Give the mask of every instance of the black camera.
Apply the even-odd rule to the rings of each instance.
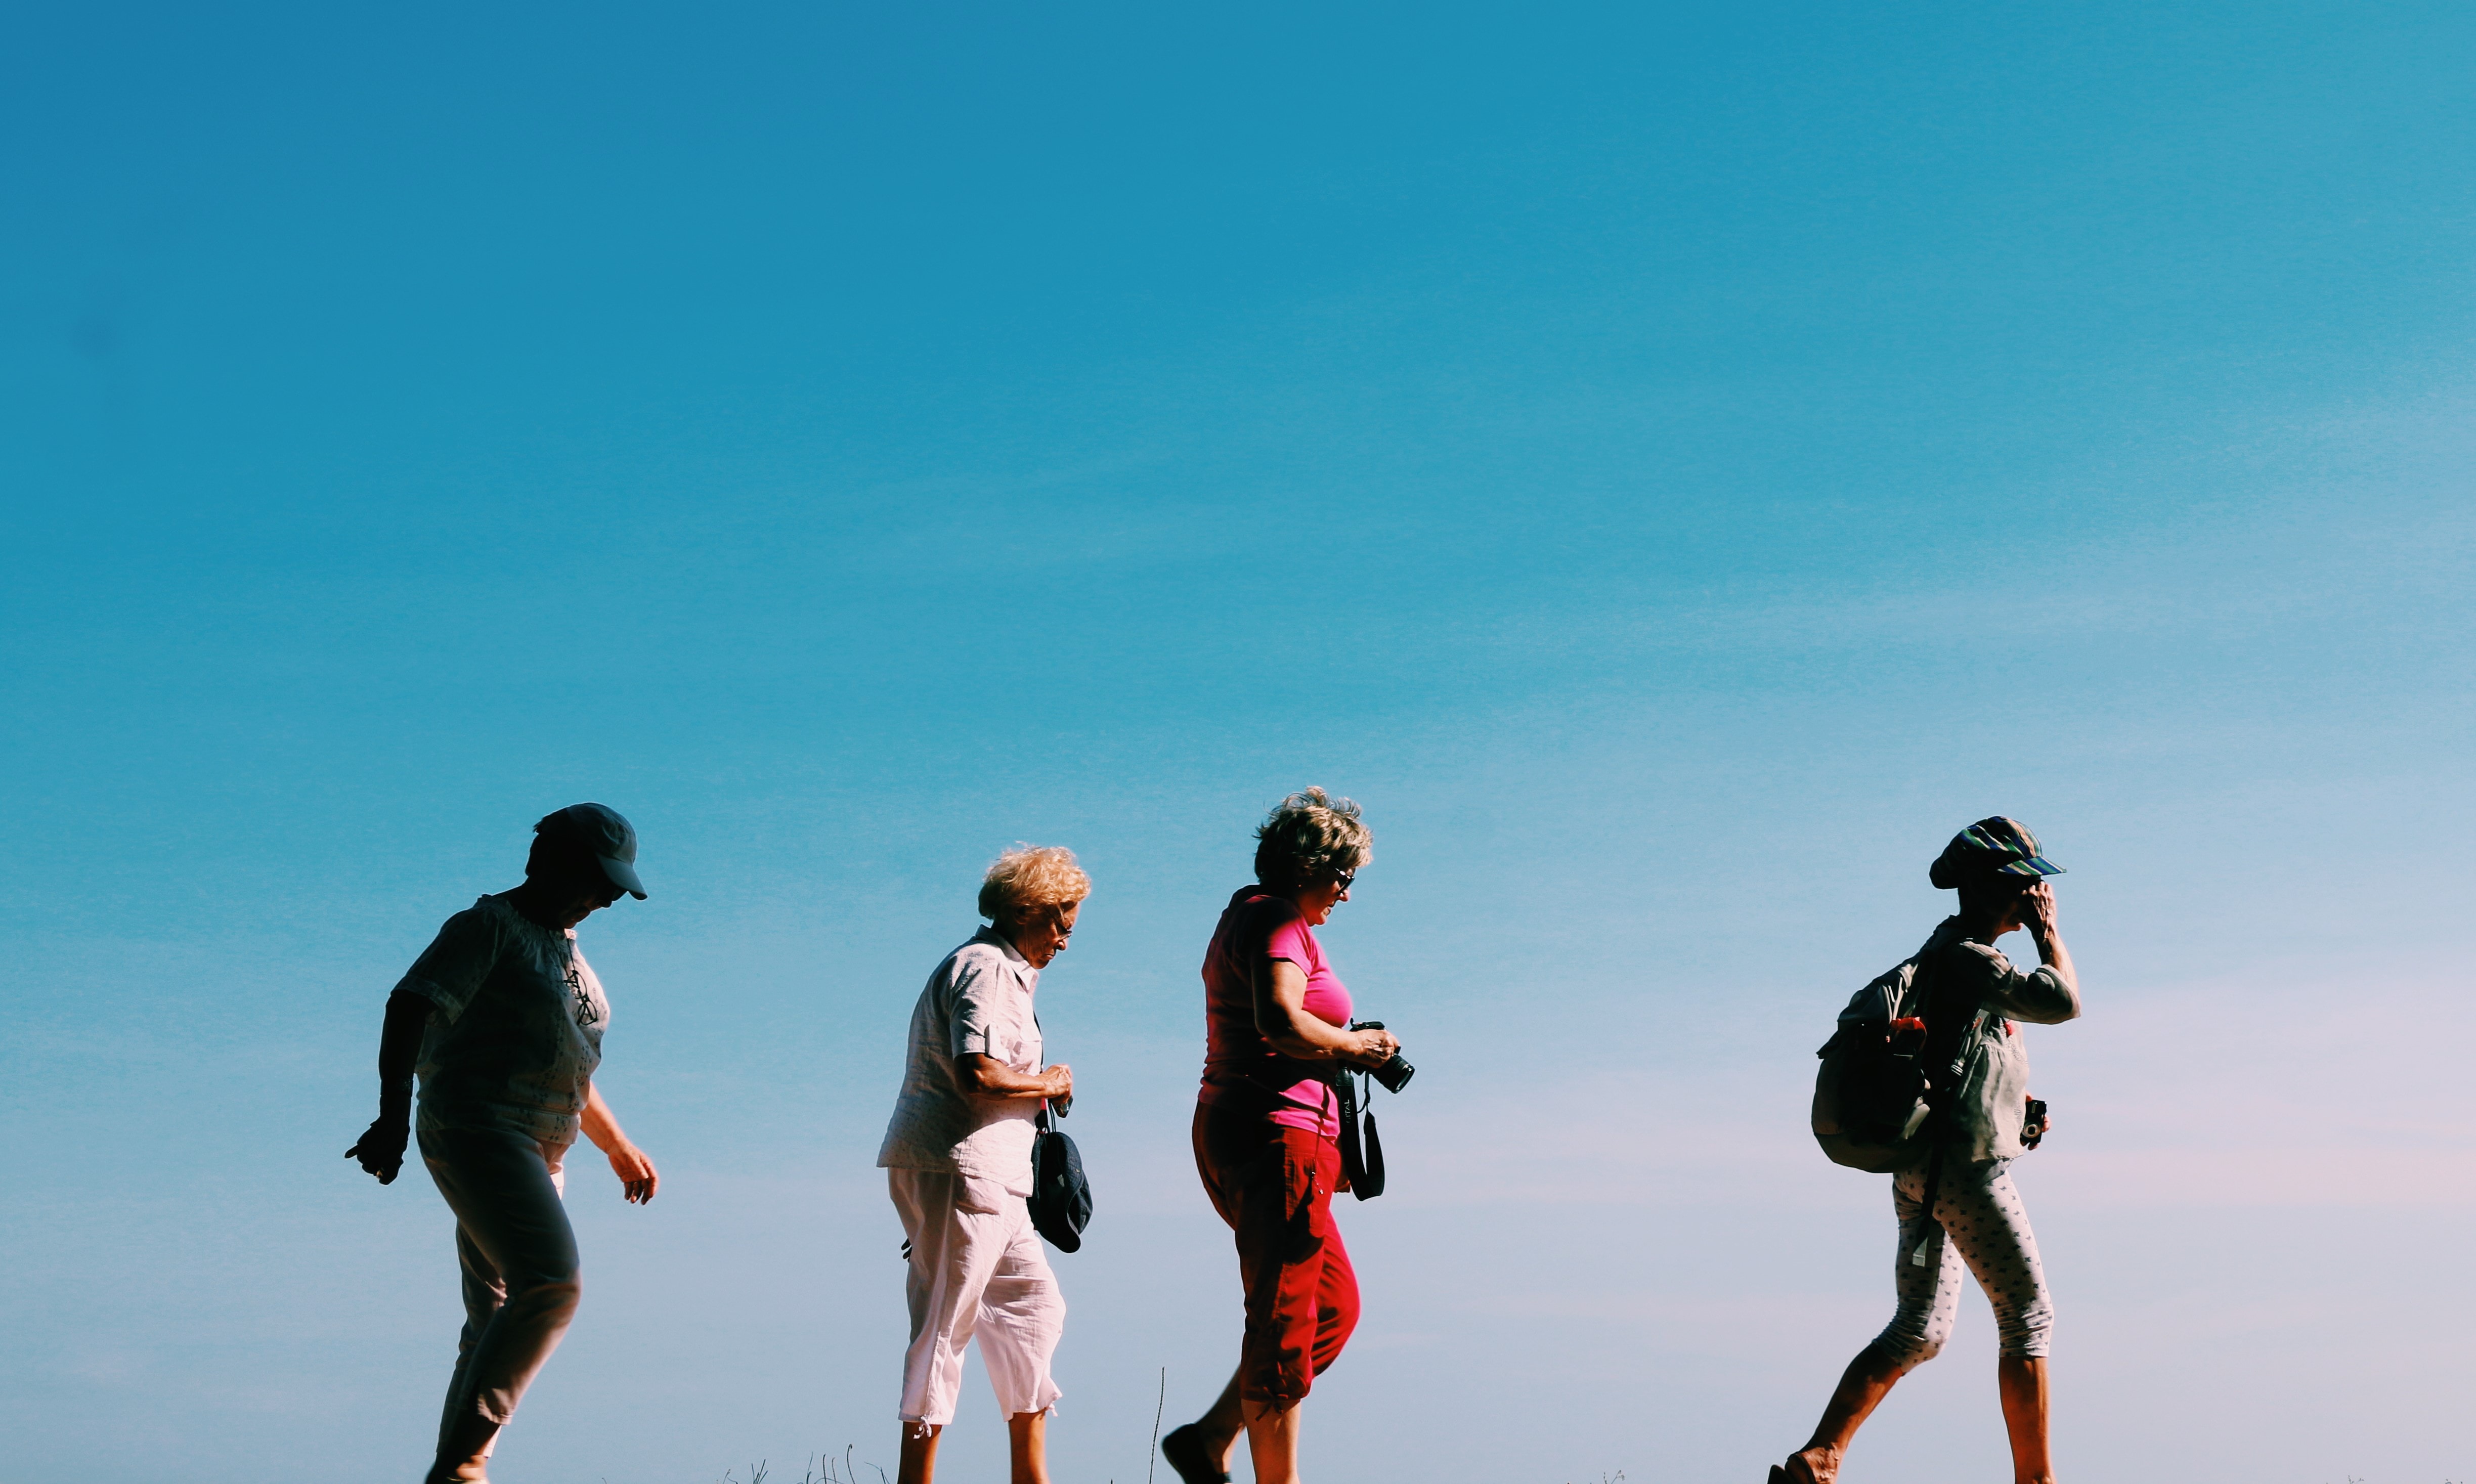
[[[2048,1122],[2048,1109],[2044,1101],[2031,1098],[2025,1101],[2023,1125],[2020,1135],[2020,1142],[2024,1149],[2036,1149],[2046,1132]]]
[[[1404,1060],[1398,1051],[1386,1062],[1366,1071],[1391,1093],[1399,1094],[1415,1075],[1415,1067]],[[1382,1022],[1355,1022],[1349,1027],[1352,1030],[1376,1029],[1386,1028]]]

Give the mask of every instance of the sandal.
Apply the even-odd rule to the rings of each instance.
[[[1173,1430],[1161,1438],[1159,1446],[1161,1459],[1170,1464],[1184,1484],[1230,1484],[1231,1474],[1216,1467],[1203,1448],[1195,1424],[1189,1423]]]

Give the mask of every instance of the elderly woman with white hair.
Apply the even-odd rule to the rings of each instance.
[[[1019,847],[993,862],[979,890],[978,909],[991,923],[945,957],[929,977],[912,1013],[904,1083],[879,1156],[906,1236],[910,1341],[904,1369],[899,1484],[930,1484],[938,1442],[957,1404],[964,1348],[975,1337],[1009,1429],[1012,1484],[1047,1484],[1044,1422],[1060,1393],[1050,1372],[1066,1310],[1029,1212],[1036,1115],[1049,1102],[1063,1112],[1075,1089],[1068,1067],[1047,1065],[1033,1000],[1040,971],[1067,947],[1091,881],[1066,848]]]

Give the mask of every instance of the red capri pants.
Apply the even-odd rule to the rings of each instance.
[[[1242,1400],[1292,1403],[1306,1397],[1314,1381],[1338,1356],[1358,1322],[1360,1303],[1355,1276],[1329,1206],[1341,1173],[1338,1148],[1331,1138],[1273,1123],[1261,1113],[1199,1103],[1193,1126],[1193,1141],[1201,1181],[1220,1215],[1233,1228],[1245,1293],[1245,1326],[1238,1383]]]

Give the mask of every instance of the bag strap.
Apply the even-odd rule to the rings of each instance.
[[[1931,1223],[1939,1197],[1947,1141],[1949,1113],[1958,1088],[1964,1085],[1976,1058],[1984,1054],[1984,1028],[1992,1012],[1982,1002],[1944,1069],[1946,1076],[1930,1084],[1928,1098],[1930,1112],[1925,1127],[1929,1143],[1927,1171],[1922,1195],[1922,1216]],[[1942,977],[1938,969],[1923,1004],[1931,1036],[1937,1003],[1943,997]],[[1927,1266],[1927,1246],[1921,1242],[1910,1258],[1912,1266]],[[1919,970],[1925,969],[1929,961],[1926,951],[1918,959]]]

